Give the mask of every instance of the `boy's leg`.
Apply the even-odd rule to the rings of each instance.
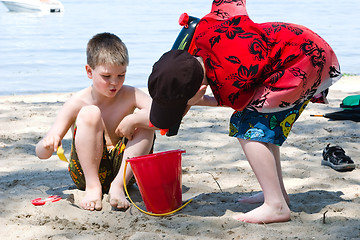
[[[109,193],[111,206],[116,207],[114,208],[122,209],[130,207],[130,203],[126,198],[124,190],[124,184],[123,179],[125,163],[126,159],[144,155],[149,154],[152,148],[154,140],[154,131],[152,130],[138,128],[135,132],[132,139],[127,142],[126,147],[124,151],[123,160],[121,164],[120,169],[114,180],[111,182]],[[133,175],[131,168],[129,163],[127,169],[125,176],[126,180],[126,185]]]
[[[272,152],[275,159],[277,171],[278,176],[279,180],[279,181],[284,198],[288,205],[290,205],[290,200],[285,188],[283,180],[281,163],[280,158],[280,147],[274,144],[269,144],[269,146]]]
[[[102,201],[102,187],[99,178],[99,173],[98,173],[103,151],[103,132],[104,132],[102,119],[100,110],[95,106],[88,106],[81,109],[78,115],[76,122],[77,127],[76,132],[75,145],[77,154],[85,179],[86,186],[85,187],[85,196],[81,201],[80,206],[84,209],[93,211],[94,210],[101,210],[102,206],[101,199]]]
[[[290,220],[290,210],[284,197],[279,179],[277,163],[276,162],[272,147],[267,143],[238,139],[251,166],[259,182],[264,194],[264,203],[259,207],[245,214],[236,216],[234,218],[241,221],[253,223],[262,223],[281,222]]]
[[[276,145],[272,144],[269,144],[269,146],[272,152],[275,159],[277,169],[277,173],[279,178],[279,180],[284,197],[288,205],[290,205],[290,201],[288,195],[284,186],[282,174],[281,164],[280,157],[280,147]],[[261,192],[248,197],[244,197],[239,199],[238,201],[242,203],[247,203],[252,204],[263,203],[264,201],[264,196],[263,192]]]

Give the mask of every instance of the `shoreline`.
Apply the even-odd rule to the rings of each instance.
[[[5,94],[1,94],[0,92],[0,98],[8,97],[23,96],[28,96],[43,95],[60,94],[64,94],[76,92],[77,91],[63,91],[59,92],[55,91],[47,92],[38,92],[34,91],[36,92],[26,93],[19,93]],[[360,80],[360,74],[346,74],[346,72],[342,78],[356,79],[359,78]],[[146,92],[147,92],[147,87],[145,86],[143,87],[136,87],[140,89],[141,89]],[[126,81],[125,79],[125,85],[128,85]],[[331,86],[331,90],[333,87],[334,86]]]

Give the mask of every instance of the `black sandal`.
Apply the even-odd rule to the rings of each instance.
[[[328,166],[339,172],[347,171],[351,171],[355,169],[355,165],[351,158],[345,154],[345,151],[339,146],[331,146],[331,148],[329,143],[323,151],[323,160],[321,161],[321,165]]]

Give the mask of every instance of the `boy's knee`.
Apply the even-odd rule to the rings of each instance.
[[[101,124],[101,112],[99,108],[97,106],[93,105],[83,107],[79,112],[76,121],[77,126],[84,125],[90,126],[99,124],[100,122]]]
[[[155,137],[155,131],[153,130],[148,129],[138,128],[135,133],[133,139],[129,140],[127,146],[131,146],[136,145],[136,147],[131,147],[132,151],[131,149],[132,154],[129,155],[138,156],[148,154],[154,143]]]

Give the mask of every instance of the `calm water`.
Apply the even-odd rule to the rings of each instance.
[[[201,17],[209,12],[212,0],[184,0],[180,1],[156,0],[138,2],[134,1],[86,0],[62,0],[65,10],[64,14],[50,14],[44,15],[29,13],[10,13],[4,5],[0,2],[0,95],[27,94],[45,92],[56,92],[75,91],[88,86],[91,82],[86,76],[84,66],[86,62],[85,52],[87,41],[95,34],[101,32],[111,32],[117,34],[126,44],[129,50],[130,60],[127,76],[126,83],[138,87],[146,87],[148,75],[154,62],[160,57],[162,53],[170,49],[180,30],[177,21],[180,14],[187,11],[191,15]],[[328,41],[338,55],[343,72],[355,74],[360,74],[360,48],[357,44],[360,40],[360,7],[359,0],[271,0],[248,0],[247,7],[250,16],[255,22],[278,21],[297,23],[309,27]]]

